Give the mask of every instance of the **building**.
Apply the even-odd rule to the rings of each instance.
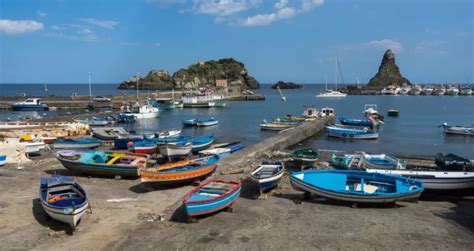
[[[216,82],[216,87],[221,88],[227,88],[228,84],[227,86],[227,79],[217,79]]]

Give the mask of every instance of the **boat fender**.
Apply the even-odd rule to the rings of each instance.
[[[134,146],[134,145],[133,141],[129,141],[128,143],[127,141],[127,148],[130,148]]]

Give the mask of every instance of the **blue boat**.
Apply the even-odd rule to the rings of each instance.
[[[214,140],[214,135],[210,135],[198,138],[195,138],[191,140],[192,145],[192,149],[191,152],[195,153],[208,148],[210,147]]]
[[[42,104],[41,101],[41,99],[37,98],[29,98],[22,102],[13,103],[12,106],[11,105],[13,111],[45,111],[49,110],[48,106],[46,104]]]
[[[281,162],[277,162],[273,163],[269,162],[262,162],[255,170],[251,172],[250,177],[253,181],[257,183],[259,187],[260,193],[273,188],[277,186],[284,174],[284,164]]]
[[[98,147],[101,145],[101,141],[97,139],[91,138],[77,138],[75,139],[55,140],[53,144],[53,148],[56,149],[90,149]]]
[[[65,176],[54,176],[46,178],[41,178],[40,183],[39,195],[42,206],[46,213],[51,217],[56,220],[69,224],[74,230],[77,225],[86,212],[89,207],[89,203],[87,194],[83,188],[71,177]]]
[[[174,137],[158,138],[157,141],[158,144],[177,143],[180,142],[190,142],[192,139],[192,137],[188,136],[176,136]]]
[[[326,126],[327,132],[328,132],[328,136],[333,137],[343,138],[354,139],[377,139],[378,137],[378,132],[371,130],[367,128],[360,128],[347,126],[339,125],[335,125],[331,126]]]
[[[213,180],[206,182],[190,191],[184,198],[183,203],[188,216],[190,218],[197,216],[214,213],[229,207],[234,203],[239,196],[241,191],[241,183],[237,181],[232,181]]]
[[[339,170],[312,170],[310,171],[294,172],[290,173],[290,184],[296,190],[305,192],[305,194],[315,194],[318,196],[330,199],[356,203],[391,203],[399,201],[417,201],[423,190],[423,185],[421,181],[397,176],[372,173],[361,171]]]
[[[217,120],[213,117],[206,119],[198,119],[196,122],[196,126],[201,127],[213,126],[218,124],[219,123],[218,120]]]
[[[199,154],[203,156],[213,155],[217,155],[219,158],[223,158],[231,154],[244,148],[246,146],[240,143],[234,143],[232,144],[226,144],[219,147],[211,148],[212,149],[203,150],[199,151]]]
[[[371,120],[367,119],[350,119],[342,117],[340,117],[339,120],[342,125],[356,126],[373,127],[374,125]]]
[[[7,156],[5,155],[0,155],[0,166],[4,166],[6,164],[7,160]]]
[[[189,119],[183,120],[182,121],[183,126],[188,127],[192,127],[197,125],[197,120],[199,119],[194,118],[193,119]]]

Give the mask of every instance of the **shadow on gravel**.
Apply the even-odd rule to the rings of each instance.
[[[474,187],[473,189],[455,190],[448,190],[444,191],[440,190],[432,191],[434,190],[427,190],[423,191],[422,196],[421,194],[420,200],[425,201],[449,201],[455,203],[460,200],[468,200],[470,199],[465,197],[471,197],[471,201],[472,200],[474,199]]]
[[[474,233],[474,199],[470,199],[468,200],[456,202],[454,207],[450,208],[451,212],[443,213],[435,213],[433,214],[449,221],[453,221],[465,228],[472,233]]]
[[[69,176],[83,176],[79,174],[74,172],[67,169],[51,169],[49,170],[45,170],[45,174],[46,173],[50,175],[54,175]]]
[[[35,219],[38,223],[52,230],[53,231],[63,231],[68,235],[73,235],[73,231],[71,227],[68,224],[57,221],[51,218],[44,210],[39,199],[40,198],[34,198],[32,201],[32,212]]]

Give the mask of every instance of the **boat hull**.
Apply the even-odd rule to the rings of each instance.
[[[41,200],[41,203],[44,210],[50,217],[58,221],[63,222],[69,225],[74,228],[78,225],[79,222],[86,212],[89,207],[89,203],[87,202],[83,205],[77,208],[75,208],[69,213],[65,213],[65,210],[62,208],[53,207],[51,206],[43,200]]]
[[[99,147],[102,144],[100,143],[94,143],[76,144],[60,144],[54,143],[53,146],[54,149],[91,149]]]
[[[186,212],[189,217],[194,217],[214,213],[222,210],[232,205],[239,196],[241,191],[241,187],[240,187],[227,196],[216,200],[212,200],[207,202],[193,203],[184,203]]]
[[[378,133],[376,132],[365,132],[361,130],[355,131],[351,131],[334,129],[330,127],[327,127],[328,136],[333,137],[341,138],[356,139],[377,139],[378,137]]]
[[[186,156],[190,154],[192,147],[190,144],[186,146],[179,146],[175,144],[163,144],[165,145],[160,145],[159,148],[160,153],[164,156],[171,157],[175,157]]]
[[[157,146],[155,145],[156,146],[151,146],[135,147],[133,148],[134,152],[138,154],[152,154],[156,152],[157,150]]]
[[[12,105],[12,110],[15,111],[46,111],[50,109],[45,105],[14,105],[16,104]]]

